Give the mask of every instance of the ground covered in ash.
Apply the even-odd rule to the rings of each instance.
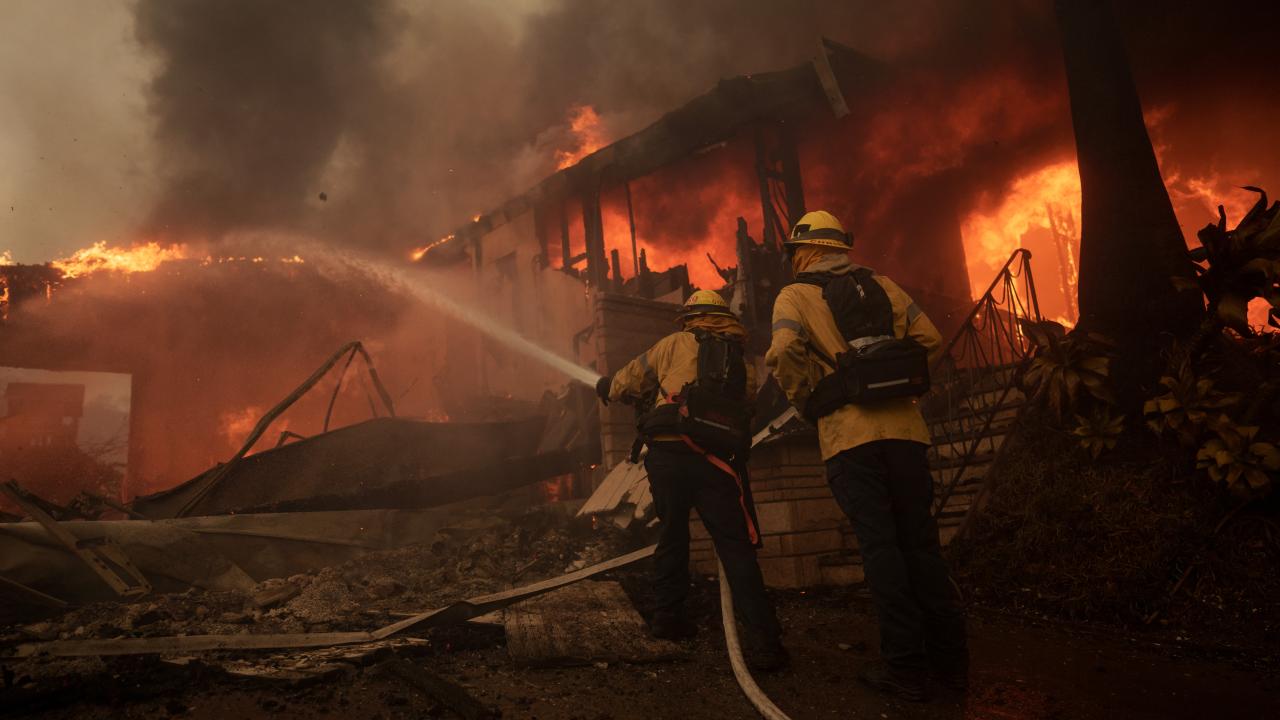
[[[609,663],[560,668],[524,668],[510,662],[501,629],[476,627],[440,628],[424,634],[429,644],[372,657],[325,676],[303,681],[254,680],[226,675],[210,662],[175,666],[154,658],[120,658],[78,662],[75,685],[67,685],[61,698],[25,713],[59,719],[280,717],[285,718],[377,718],[465,717],[393,670],[396,663],[411,663],[455,684],[496,717],[548,720],[730,719],[758,717],[735,685],[719,634],[715,584],[700,578],[695,587],[694,604],[702,629],[685,660],[638,665]],[[852,678],[861,664],[875,657],[876,633],[867,603],[857,590],[775,593],[795,662],[790,670],[758,678],[765,692],[793,718],[1044,718],[1270,718],[1280,713],[1280,680],[1273,674],[1215,655],[1193,645],[1036,623],[979,610],[970,620],[974,658],[973,687],[968,697],[941,694],[925,705],[886,700],[865,689]],[[644,588],[646,566],[613,575],[631,591]],[[13,703],[0,712],[23,714]]]
[[[756,718],[734,682],[720,632],[717,587],[711,578],[697,578],[690,607],[702,630],[682,660],[637,664],[600,662],[576,667],[534,668],[512,662],[501,625],[473,624],[409,632],[396,644],[351,654],[326,650],[213,653],[187,657],[132,656],[76,659],[3,660],[0,714],[57,718],[214,718],[237,717],[338,718],[498,717],[550,720],[621,720],[631,718]],[[791,670],[758,678],[767,693],[794,718],[1082,718],[1259,717],[1280,714],[1280,679],[1268,659],[1232,653],[1167,632],[1129,636],[1043,622],[975,608],[970,627],[974,653],[974,687],[967,698],[943,694],[923,705],[884,700],[853,680],[860,665],[876,656],[876,630],[863,590],[851,589],[774,592],[794,659]],[[3,631],[5,645],[36,639],[355,630],[379,628],[413,612],[575,570],[636,548],[650,539],[572,519],[565,509],[553,506],[512,519],[493,517],[466,520],[430,544],[368,555],[356,562],[267,583],[246,594],[192,592],[144,599],[130,604],[102,604]],[[619,581],[643,615],[652,601],[646,561],[605,576]],[[284,672],[249,677],[232,671],[248,666]],[[418,672],[432,679],[427,685],[410,679]]]

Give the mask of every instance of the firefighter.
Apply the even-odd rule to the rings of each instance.
[[[643,407],[651,397],[654,406],[638,418],[640,435],[648,449],[644,462],[660,526],[655,561],[655,609],[650,628],[655,637],[674,640],[690,639],[698,632],[683,606],[689,591],[690,511],[696,509],[713,542],[744,626],[744,646],[748,664],[755,670],[769,671],[784,668],[789,661],[773,606],[766,594],[756,552],[759,536],[747,484],[745,457],[750,441],[749,426],[755,391],[752,367],[744,359],[745,328],[718,293],[701,289],[690,296],[680,314],[681,330],[661,339],[651,348],[596,386],[603,402],[622,401]]]
[[[967,688],[968,662],[965,622],[940,552],[938,529],[931,511],[934,485],[926,455],[930,435],[915,398],[927,388],[928,367],[942,352],[940,334],[932,322],[900,287],[888,278],[849,261],[852,237],[830,212],[816,211],[804,214],[785,243],[797,281],[780,289],[772,314],[772,340],[765,361],[790,400],[816,426],[830,491],[854,527],[880,629],[882,659],[863,668],[858,679],[878,690],[913,700],[926,700],[926,680],[931,673],[940,684],[962,693]]]

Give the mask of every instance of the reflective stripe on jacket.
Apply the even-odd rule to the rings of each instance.
[[[772,340],[765,361],[793,405],[801,408],[818,381],[832,372],[831,368],[805,345],[810,342],[830,358],[844,351],[846,346],[820,288],[814,285],[798,283],[783,287],[775,301],[772,319]],[[817,421],[821,455],[826,460],[845,450],[881,439],[901,439],[929,443],[931,437],[914,398],[896,398],[872,404],[848,405]],[[942,339],[936,327],[904,291],[889,278],[877,274],[872,277],[884,288],[892,303],[896,338],[911,337],[928,350],[931,365],[942,352]],[[843,253],[830,253],[807,271],[839,274],[856,270]]]

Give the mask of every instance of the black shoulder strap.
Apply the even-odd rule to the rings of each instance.
[[[803,272],[796,275],[791,284],[805,284],[817,286],[823,288],[831,281],[834,276],[828,273],[807,272]]]
[[[842,336],[848,342],[864,337],[893,334],[893,316],[892,303],[886,291],[874,277],[874,271],[869,268],[860,267],[849,273],[840,274],[818,273],[799,273],[794,282],[821,287],[823,296],[831,311]]]

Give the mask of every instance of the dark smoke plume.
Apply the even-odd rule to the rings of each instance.
[[[1057,34],[1046,2],[911,0],[900,2],[726,0],[607,3],[584,0],[532,3],[437,2],[424,5],[330,0],[305,3],[253,0],[140,0],[137,36],[162,62],[152,97],[167,183],[153,215],[156,229],[178,235],[219,233],[234,228],[280,227],[398,252],[439,236],[553,171],[555,150],[572,146],[566,119],[574,105],[592,104],[616,139],[710,88],[720,77],[785,68],[810,59],[822,34],[884,61],[896,75],[889,95],[868,100],[880,118],[866,136],[833,141],[828,160],[840,168],[813,168],[812,178],[858,175],[844,208],[856,224],[893,205],[893,191],[925,173],[946,172],[953,180],[937,185],[944,205],[964,214],[1029,169],[1069,156],[1072,149]],[[1260,88],[1265,28],[1274,27],[1275,4],[1124,1],[1116,4],[1145,106],[1162,112],[1153,136],[1170,144],[1166,174],[1188,175],[1197,163],[1227,172],[1243,164],[1269,170],[1275,163],[1240,163],[1241,155],[1277,156],[1275,133],[1248,149],[1236,139],[1243,123],[1264,120],[1275,106],[1275,83]],[[1238,184],[1269,181],[1269,177],[1241,177]]]
[[[161,56],[164,65],[152,85],[152,102],[157,124],[156,136],[168,182],[154,210],[152,230],[169,235],[213,234],[244,227],[297,226],[321,191],[314,183],[365,99],[379,81],[378,59],[387,43],[385,25],[387,6],[382,0],[293,2],[278,0],[141,0],[137,10],[137,34],[142,45]]]

